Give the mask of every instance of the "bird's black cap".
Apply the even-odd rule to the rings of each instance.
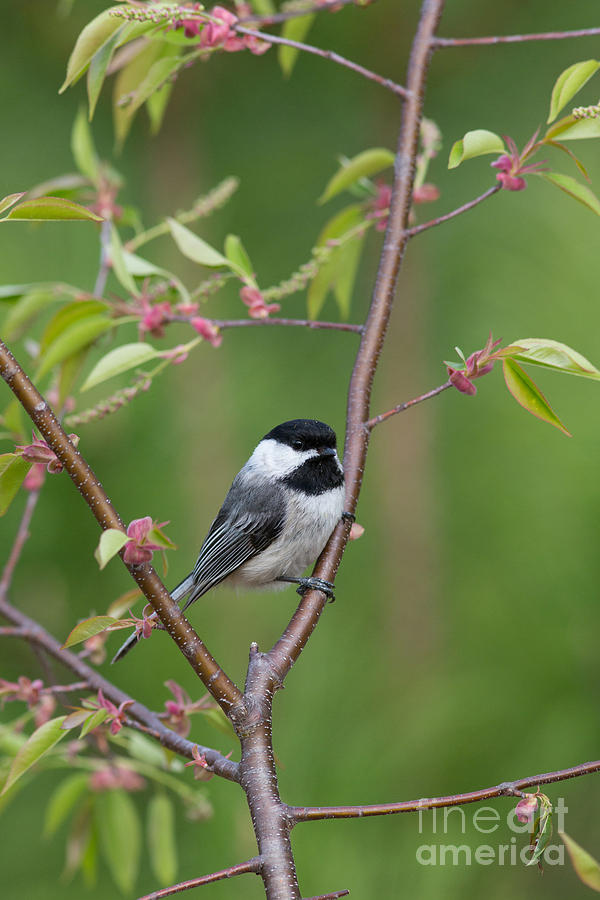
[[[271,430],[263,439],[272,439],[292,447],[304,450],[317,449],[325,447],[336,448],[336,434],[330,426],[320,421],[307,419],[296,419],[282,423]]]

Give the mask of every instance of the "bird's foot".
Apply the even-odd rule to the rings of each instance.
[[[315,589],[323,592],[332,603],[335,599],[334,592],[334,584],[316,577],[297,578],[289,576],[280,576],[277,580],[285,582],[298,584],[297,593],[302,596],[309,590]]]

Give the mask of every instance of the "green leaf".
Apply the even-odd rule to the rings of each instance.
[[[365,234],[355,237],[337,251],[337,255],[339,262],[338,274],[334,281],[333,287],[341,317],[346,320],[349,315],[353,289],[364,242]]]
[[[551,183],[598,215],[600,215],[600,202],[590,188],[582,184],[572,177],[561,173],[553,172],[539,172],[540,177]]]
[[[53,835],[68,816],[80,798],[87,791],[89,782],[89,775],[80,773],[68,777],[61,782],[51,796],[46,809],[44,827],[44,834],[47,838]]]
[[[593,379],[600,380],[600,371],[586,358],[565,344],[548,339],[538,339],[531,338],[516,340],[502,350],[502,357],[506,356],[526,364],[536,365],[567,374]]]
[[[573,866],[577,875],[583,883],[595,891],[600,892],[600,863],[585,850],[568,835],[563,832],[558,832],[566,847]]]
[[[298,42],[302,42],[308,33],[316,17],[313,13],[312,15],[301,16],[285,21],[282,26],[281,37]],[[288,78],[291,74],[299,54],[299,49],[295,47],[283,45],[277,46],[277,55],[278,61],[284,76]]]
[[[556,427],[568,436],[571,436],[558,418],[537,386],[517,363],[510,359],[503,359],[503,373],[508,390],[522,407],[540,419]]]
[[[154,543],[164,549],[176,549],[176,545],[156,526],[155,526],[149,530],[147,537],[147,542]]]
[[[143,365],[160,356],[160,352],[147,343],[137,342],[123,345],[111,351],[99,360],[90,373],[81,388],[81,393],[119,374]]]
[[[254,12],[261,16],[269,16],[274,14],[277,10],[272,0],[251,0],[251,6]]]
[[[455,142],[451,150],[448,163],[448,168],[453,169],[459,166],[463,161],[483,155],[493,153],[501,153],[505,151],[505,146],[501,137],[490,131],[482,129],[477,129],[466,133],[463,138]]]
[[[27,284],[23,285],[4,285],[0,286],[0,301],[5,300],[11,300],[24,294],[35,288],[41,286],[34,284]]]
[[[77,320],[60,334],[48,348],[41,360],[37,375],[39,379],[46,374],[56,365],[79,352],[82,348],[94,342],[99,336],[115,326],[119,320],[110,319],[103,315],[89,315],[84,318]]]
[[[73,126],[71,137],[71,150],[77,167],[82,174],[86,176],[96,185],[98,184],[99,170],[99,162],[89,125],[83,107],[80,107]]]
[[[552,123],[560,111],[600,68],[600,62],[592,59],[573,64],[562,72],[556,81],[552,91],[549,116],[547,122]]]
[[[89,709],[79,708],[67,715],[62,726],[63,730],[70,730],[80,726],[89,719],[92,714]]]
[[[131,893],[138,873],[140,853],[140,824],[135,806],[129,794],[122,790],[112,790],[98,794],[96,799],[95,818],[99,834],[101,848],[114,880],[123,894]]]
[[[140,292],[133,278],[126,265],[122,243],[116,227],[113,225],[111,229],[110,248],[111,264],[113,272],[123,287],[130,293],[135,296],[139,296]]]
[[[167,218],[167,222],[172,236],[180,251],[186,257],[199,264],[210,267],[229,266],[228,260],[216,250],[187,228],[172,218]]]
[[[85,363],[89,352],[90,347],[85,347],[78,353],[67,358],[60,366],[58,377],[58,397],[57,408],[61,409],[71,393]]]
[[[237,235],[229,234],[226,238],[224,247],[225,251],[225,255],[231,264],[231,267],[241,275],[249,277],[253,279],[254,275],[254,270],[248,254],[243,245],[241,240]]]
[[[100,708],[89,716],[82,725],[81,731],[78,739],[82,739],[87,736],[87,734],[104,722],[108,715],[108,710],[104,708]]]
[[[89,110],[89,120],[92,120],[100,93],[105,79],[107,70],[112,58],[114,52],[127,26],[122,24],[101,47],[95,53],[90,62],[87,74],[87,90]]]
[[[152,870],[159,884],[166,887],[174,882],[177,872],[177,848],[175,834],[175,819],[173,803],[167,795],[161,792],[154,795],[148,805],[147,834]]]
[[[93,315],[105,313],[109,308],[107,304],[98,300],[75,300],[59,309],[47,324],[42,336],[40,344],[40,356],[44,354],[55,340],[72,325],[78,321]]]
[[[115,134],[117,147],[121,148],[131,127],[135,112],[130,111],[131,99],[142,83],[153,65],[161,55],[162,49],[160,42],[152,41],[128,63],[119,72],[115,80],[113,98],[113,114]]]
[[[85,71],[93,57],[102,46],[123,23],[121,19],[110,15],[110,10],[105,10],[87,24],[78,37],[68,62],[65,80],[58,93],[64,92],[66,88],[77,81]]]
[[[10,211],[0,222],[11,221],[72,221],[79,220],[83,221],[102,222],[102,218],[83,206],[65,198],[45,196],[24,201],[13,207]]]
[[[97,548],[94,552],[94,556],[99,564],[100,569],[103,569],[106,565],[125,545],[129,539],[126,533],[118,529],[110,528],[102,532]]]
[[[174,86],[172,82],[167,82],[158,90],[151,95],[146,102],[146,108],[150,121],[150,129],[152,135],[156,135],[159,131],[163,120],[170,96]]]
[[[145,77],[139,85],[131,102],[126,108],[131,116],[156,92],[160,89],[167,83],[171,75],[177,71],[181,65],[181,61],[179,55],[173,56],[172,51],[168,56],[164,56],[153,63]]]
[[[66,732],[60,729],[66,716],[62,716],[48,721],[35,730],[18,752],[14,759],[2,792],[3,794],[32,766],[65,736]]]
[[[335,292],[338,302],[345,312],[363,240],[358,236],[347,243],[333,250],[329,258],[319,269],[308,288],[307,301],[309,319],[317,319],[328,293],[332,288]],[[364,211],[361,204],[352,204],[339,212],[329,220],[318,237],[316,247],[326,246],[330,240],[336,240],[358,225],[364,217]],[[345,270],[348,265],[351,271]]]
[[[11,309],[4,320],[2,327],[3,338],[8,341],[16,340],[26,331],[38,314],[51,305],[65,299],[64,295],[55,290],[42,288],[33,290],[20,298]]]
[[[89,618],[78,623],[71,631],[60,649],[65,649],[90,638],[102,632],[110,625],[114,624],[120,620],[113,617],[104,615]],[[106,530],[103,534],[107,534]]]
[[[32,463],[13,453],[8,453],[0,456],[0,516],[3,516],[12,502],[31,467]]]
[[[384,148],[372,148],[362,152],[345,163],[328,182],[323,193],[317,203],[322,204],[348,188],[362,178],[371,176],[393,165],[395,160],[395,155],[390,151]]]
[[[589,139],[600,137],[600,117],[585,119],[576,119],[572,114],[555,123],[551,128],[547,130],[544,140],[546,142],[557,137],[562,141]]]
[[[18,192],[6,196],[0,200],[0,213],[4,212],[11,207],[21,199],[28,192]]]

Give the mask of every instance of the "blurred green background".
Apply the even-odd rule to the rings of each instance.
[[[337,595],[275,703],[274,725],[283,799],[294,804],[370,803],[465,791],[598,758],[599,515],[600,511],[598,386],[542,373],[538,382],[574,437],[570,439],[523,412],[507,393],[499,370],[479,383],[476,399],[449,392],[383,425],[373,437],[358,514],[366,535],[349,548],[338,577]],[[147,224],[184,207],[228,174],[240,176],[241,188],[226,208],[195,229],[218,247],[230,230],[242,236],[264,286],[274,284],[304,261],[329,212],[314,203],[342,153],[349,157],[370,146],[395,146],[400,108],[393,95],[326,61],[301,57],[291,80],[284,80],[273,53],[225,55],[187,71],[178,82],[160,135],[151,140],[140,116],[117,166],[128,181],[121,200],[140,206]],[[128,407],[103,422],[80,427],[81,447],[125,520],[148,514],[171,521],[168,531],[180,550],[170,558],[169,584],[185,576],[233,475],[261,435],[283,419],[300,416],[323,418],[343,433],[347,383],[356,345],[355,335],[256,328],[227,332],[218,352],[206,345]],[[506,341],[533,336],[560,339],[600,364],[597,217],[533,177],[526,192],[499,195],[459,220],[416,239],[409,248],[372,404],[375,413],[441,383],[455,343],[468,352],[483,346],[489,330]],[[457,813],[443,835],[443,821],[408,816],[300,825],[292,835],[303,896],[349,887],[354,898],[554,897],[586,895],[568,865],[548,867],[544,875],[520,865],[421,866],[415,858],[420,844],[512,844],[505,817],[515,803],[498,800],[503,825],[490,835],[478,835],[468,806],[462,835]],[[487,157],[449,173],[445,165],[451,143],[473,127],[508,133],[521,145],[546,117],[553,80],[568,64],[598,55],[598,38],[575,41],[441,51],[433,60],[425,110],[444,132],[444,147],[427,176],[442,189],[438,203],[417,210],[421,220],[446,212],[484,191],[495,180]],[[59,18],[49,0],[5,5],[1,15],[2,140],[0,196],[73,169],[68,143],[71,125],[85,91],[82,83],[59,98],[57,92],[76,33],[105,4],[79,0],[68,18]],[[130,587],[127,572],[115,562],[100,574],[92,555],[98,527],[65,477],[48,479],[14,583],[13,601],[60,637]],[[116,889],[104,869],[95,888],[62,881],[64,835],[42,841],[43,808],[57,776],[46,773],[25,790],[1,817],[3,895],[12,900],[115,896]],[[99,257],[95,227],[68,223],[38,227],[16,224],[2,230],[0,283],[63,279],[91,290]],[[321,16],[309,39],[402,82],[419,4],[381,0],[371,7]],[[294,592],[245,598],[224,590],[195,605],[190,618],[233,678],[243,680],[249,642],[270,646],[294,609]],[[191,824],[179,816],[180,878],[190,878],[253,856],[255,847],[243,794],[217,778],[205,787],[215,813],[209,823]],[[596,25],[597,2],[453,0],[439,30],[446,35],[522,32]],[[168,698],[163,681],[173,677],[197,697],[198,683],[172,645],[160,633],[106,675],[154,709]],[[567,798],[566,831],[600,856],[599,781],[591,776],[548,789],[552,799]],[[381,236],[369,235],[350,320],[361,321],[368,306]],[[0,676],[39,673],[38,662],[26,646],[4,642]],[[144,253],[159,264],[174,266],[193,284],[198,274],[163,238]],[[204,889],[213,898],[262,897],[259,879],[243,878]],[[108,91],[104,90],[93,132],[103,156],[113,152]],[[0,523],[2,555],[5,559],[24,503],[23,496]],[[234,292],[207,305],[209,316],[239,315],[241,304]],[[600,185],[598,144],[572,144]],[[230,751],[228,739],[195,721],[192,737]],[[135,896],[157,887],[146,858]],[[284,300],[284,315],[304,316],[305,296]],[[598,89],[591,84],[576,102],[595,103]],[[553,160],[562,171],[578,174],[566,158]],[[322,316],[337,316],[331,299]],[[141,812],[149,794],[135,797]]]

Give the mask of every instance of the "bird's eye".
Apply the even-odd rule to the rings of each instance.
[[[293,448],[297,450],[301,450],[303,448],[303,444],[302,440],[298,439],[295,439],[292,443]]]

